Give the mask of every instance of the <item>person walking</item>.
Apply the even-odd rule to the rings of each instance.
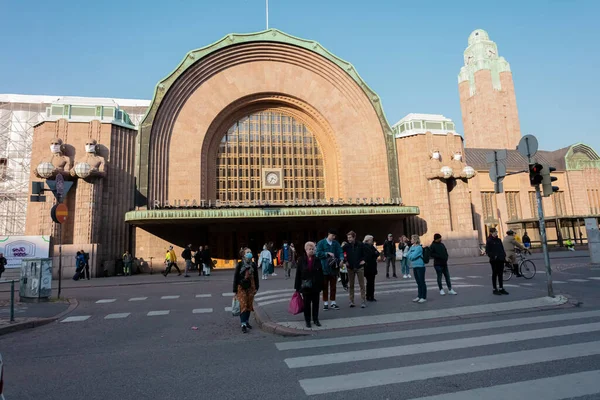
[[[234,274],[233,291],[240,304],[240,320],[243,333],[247,333],[248,329],[252,329],[249,320],[251,312],[254,311],[253,306],[254,297],[259,288],[259,283],[258,272],[256,264],[252,261],[253,257],[252,251],[248,248],[243,248],[241,255],[242,260],[238,262]]]
[[[304,301],[304,315],[306,327],[311,328],[311,319],[317,327],[321,326],[318,315],[319,311],[320,293],[322,289],[324,277],[321,264],[315,255],[316,251],[316,247],[314,242],[307,242],[304,247],[306,255],[299,258],[298,261],[294,287],[296,291],[301,293]]]
[[[204,264],[204,275],[206,276],[210,276],[211,274],[211,270],[214,266],[213,261],[211,255],[211,251],[208,245],[205,245],[203,251],[202,255],[202,259]]]
[[[296,266],[298,258],[298,254],[296,250],[295,245],[292,243],[290,243],[290,250],[292,254],[291,255],[290,259],[291,263],[291,267],[292,269],[296,268]]]
[[[278,275],[274,272],[275,265],[275,262],[277,258],[277,253],[275,249],[275,245],[273,242],[269,242],[268,247],[271,253],[271,257],[272,263],[271,263],[269,275],[276,276]]]
[[[319,241],[316,248],[316,257],[320,260],[323,272],[323,298],[324,304],[323,308],[326,312],[329,308],[329,301],[331,301],[331,309],[338,310],[340,309],[336,302],[336,292],[338,269],[343,257],[343,252],[341,246],[336,240],[336,231],[329,228],[327,237]]]
[[[187,273],[192,269],[192,250],[191,252],[192,245],[190,244],[189,243],[183,251],[181,255],[185,262],[184,278],[185,277],[189,277],[191,276]]]
[[[506,259],[506,253],[502,241],[498,236],[498,232],[495,228],[491,228],[489,236],[486,243],[486,253],[489,258],[492,270],[493,295],[509,294],[503,287],[503,272]]]
[[[262,270],[262,279],[267,281],[270,270],[270,266],[272,262],[272,255],[268,248],[268,244],[265,244],[262,251],[259,256],[258,265]]]
[[[0,279],[3,273],[5,272],[7,263],[7,259],[5,258],[3,253],[0,253]]]
[[[73,275],[73,280],[78,281],[76,280],[84,279],[83,277],[85,265],[85,259],[81,251],[77,251],[76,256],[75,264],[76,270],[74,277]]]
[[[531,254],[530,250],[531,248],[531,240],[527,232],[525,231],[523,236],[522,238],[523,244],[527,253]]]
[[[346,253],[343,253],[343,261],[340,265],[339,281],[341,282],[343,287],[345,291],[348,291],[348,281],[349,279],[347,266]],[[347,243],[347,242],[343,241],[341,245],[342,250]]]
[[[163,274],[166,278],[170,272],[173,267],[178,271],[178,276],[180,276],[181,272],[177,264],[177,258],[172,246],[169,246],[169,248],[166,253],[165,258],[165,262],[167,266]]]
[[[360,242],[356,242],[356,234],[353,230],[347,233],[348,243],[344,246],[343,250],[346,255],[346,259],[349,275],[349,294],[350,306],[351,308],[355,307],[354,297],[355,293],[355,282],[357,278],[360,289],[361,301],[362,299],[361,308],[366,308],[366,298],[364,277],[365,257],[364,245]]]
[[[434,240],[430,246],[431,256],[433,259],[433,263],[437,276],[437,281],[440,292],[440,295],[445,295],[442,284],[442,275],[444,275],[448,291],[448,294],[455,295],[457,294],[452,288],[450,276],[448,268],[448,259],[449,257],[448,252],[442,240],[442,236],[437,232],[434,236]]]
[[[82,260],[83,258],[82,273],[81,271],[82,278],[84,278],[88,280],[90,280],[89,259],[89,253],[87,253],[83,250],[81,250]]]
[[[128,252],[130,251],[127,251],[123,254],[122,259],[124,267],[124,276],[131,276],[131,270],[133,263],[133,256]]]
[[[377,265],[377,260],[380,255],[380,253],[375,246],[374,241],[374,237],[371,235],[366,235],[363,242],[363,247],[365,255],[365,262],[364,273],[366,281],[366,301],[375,302],[377,301],[374,296],[375,284],[375,278],[378,272]]]
[[[195,252],[193,257],[194,263],[198,271],[198,276],[202,276],[203,260],[202,258],[203,248],[202,246],[199,246],[198,250]]]
[[[399,242],[398,247],[402,252],[403,256],[401,262],[401,271],[403,275],[403,279],[411,279],[409,261],[407,257],[408,252],[412,244],[406,236],[402,235]]]
[[[292,251],[287,242],[288,241],[284,241],[283,246],[279,251],[277,255],[278,263],[283,266],[285,278],[287,281],[291,276],[291,272],[292,262],[293,258]]]
[[[427,288],[425,278],[426,269],[423,257],[423,248],[421,245],[420,237],[417,235],[412,235],[411,239],[412,245],[408,251],[407,256],[410,266],[413,270],[414,277],[418,287],[418,296],[412,302],[425,303],[427,300]]]
[[[525,250],[525,248],[522,244],[518,242],[514,236],[515,234],[514,230],[510,230],[506,232],[506,236],[503,241],[503,245],[506,255],[506,261],[512,265],[513,273],[518,277],[522,277],[519,270],[518,264],[516,258],[516,249]]]
[[[397,279],[396,270],[396,245],[393,239],[393,234],[389,233],[383,245],[383,253],[386,263],[386,278],[390,278],[389,274],[390,264],[392,265],[393,273],[393,277]]]

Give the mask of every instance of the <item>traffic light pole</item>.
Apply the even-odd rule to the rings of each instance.
[[[546,228],[541,193],[540,186],[539,184],[535,186],[537,203],[538,209],[539,221],[540,233],[545,264],[546,269],[547,283],[547,289],[549,297],[554,297],[552,282],[551,266],[550,261],[547,242]]]

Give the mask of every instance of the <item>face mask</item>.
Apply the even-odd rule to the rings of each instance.
[[[252,255],[251,253],[247,253],[246,252],[245,257],[247,260],[251,260],[252,259]]]
[[[457,161],[461,161],[462,159],[462,155],[460,154],[455,154],[454,156],[454,160]]]
[[[95,152],[95,145],[85,145],[85,149],[87,153],[91,153]]]
[[[59,144],[53,144],[49,146],[52,153],[60,153],[61,149],[61,145]]]
[[[287,247],[289,245],[285,244],[284,243],[284,247]]]

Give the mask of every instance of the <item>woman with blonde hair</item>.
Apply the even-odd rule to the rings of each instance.
[[[414,274],[415,280],[418,286],[418,296],[412,302],[422,303],[426,302],[427,294],[427,289],[425,279],[425,272],[426,270],[423,258],[423,248],[421,245],[420,237],[417,235],[412,235],[411,238],[412,245],[407,253],[407,257]]]
[[[249,322],[250,313],[253,311],[253,303],[254,297],[259,288],[258,270],[256,264],[252,261],[253,257],[252,252],[249,248],[244,248],[240,254],[242,259],[237,265],[234,276],[233,286],[233,290],[240,304],[240,319],[243,333],[247,333],[248,329],[253,329]]]

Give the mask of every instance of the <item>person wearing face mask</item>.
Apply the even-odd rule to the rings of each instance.
[[[283,246],[279,251],[277,255],[278,264],[283,266],[285,277],[285,279],[289,279],[291,276],[291,269],[293,256],[291,248],[287,245],[289,244],[284,239]]]
[[[50,144],[50,148],[51,156],[42,160],[33,172],[37,178],[46,179],[54,179],[59,173],[65,177],[69,176],[71,168],[71,161],[69,157],[64,155],[62,151],[63,147],[63,143],[61,139],[57,138],[53,138]],[[47,170],[47,166],[48,162],[52,166],[50,170]]]
[[[247,333],[252,327],[249,322],[250,315],[253,310],[253,305],[254,297],[259,288],[258,270],[256,265],[253,261],[252,251],[248,248],[244,248],[241,252],[241,261],[237,264],[234,275],[233,290],[240,304],[240,320],[243,333]]]
[[[506,255],[502,240],[498,236],[498,232],[495,228],[491,228],[489,236],[486,243],[486,254],[488,255],[492,269],[493,295],[506,295],[510,294],[503,288],[503,273]]]
[[[97,155],[98,145],[96,140],[90,139],[85,144],[85,156],[76,163],[75,167],[71,171],[71,176],[77,176],[82,179],[92,182],[96,178],[102,178],[106,176],[105,165],[105,161],[104,157]]]
[[[270,267],[272,263],[272,255],[268,248],[268,244],[265,244],[261,253],[260,252],[258,263],[259,267],[261,267],[262,271],[262,279],[267,281],[270,270]]]

